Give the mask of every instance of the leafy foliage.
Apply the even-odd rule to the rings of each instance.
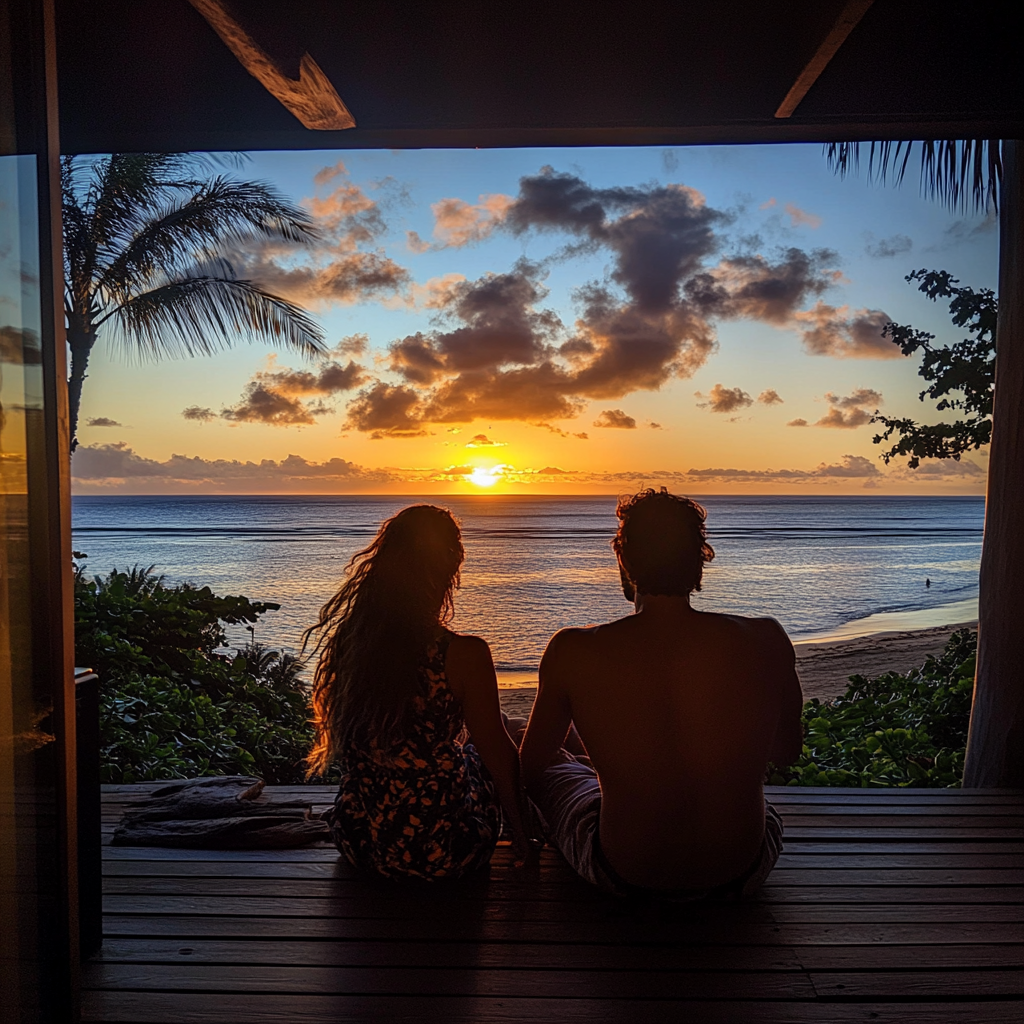
[[[916,270],[905,279],[918,282],[919,290],[933,300],[948,299],[951,319],[955,326],[967,329],[972,336],[949,346],[934,346],[935,336],[907,325],[887,324],[883,331],[908,356],[921,351],[921,363],[918,373],[930,385],[918,395],[921,402],[928,398],[937,401],[936,411],[959,410],[968,415],[951,423],[921,424],[909,418],[892,418],[877,413],[872,421],[882,423],[887,428],[873,439],[876,445],[899,438],[882,456],[885,463],[898,456],[909,456],[908,467],[915,470],[924,458],[959,460],[963,453],[981,447],[991,441],[997,301],[992,290],[958,287],[958,280],[947,272]]]
[[[789,769],[769,775],[771,784],[862,787],[958,787],[962,776],[973,687],[977,633],[965,629],[954,632],[940,658],[929,657],[923,667],[904,674],[891,672],[875,679],[853,676],[843,698],[823,704],[815,698],[805,705],[803,716],[805,739],[802,757]]]
[[[1000,140],[966,140],[876,141],[868,143],[851,142],[825,143],[824,150],[830,169],[841,177],[859,171],[862,145],[869,145],[868,178],[884,185],[890,177],[897,188],[902,182],[915,146],[919,149],[921,193],[936,199],[949,209],[960,212],[998,209],[1002,174],[1002,153]]]
[[[133,782],[226,773],[258,775],[273,784],[304,780],[304,760],[312,743],[307,691],[301,679],[302,662],[253,642],[232,656],[221,653],[226,644],[223,624],[255,624],[263,613],[280,606],[239,596],[217,596],[207,587],[167,586],[151,567],[112,572],[105,577],[87,577],[80,564],[75,575],[76,654],[78,662],[98,671],[101,683],[101,769],[103,782]]]
[[[275,340],[310,356],[323,352],[323,331],[302,308],[237,275],[229,257],[247,244],[265,242],[307,244],[318,236],[309,216],[265,183],[238,181],[223,175],[208,177],[213,159],[199,154],[133,153],[102,157],[62,156],[61,175],[64,236],[65,305],[71,361],[69,400],[73,452],[82,390],[91,352],[101,330],[133,357],[151,358],[212,353],[239,340]]]

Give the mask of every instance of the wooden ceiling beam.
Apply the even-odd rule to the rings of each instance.
[[[874,0],[849,0],[829,33],[799,76],[774,114],[775,118],[790,118],[801,102],[844,42],[871,6]]]

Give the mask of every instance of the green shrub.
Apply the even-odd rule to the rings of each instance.
[[[80,565],[75,576],[76,660],[100,673],[101,775],[104,782],[133,782],[216,774],[253,774],[277,784],[304,781],[304,760],[312,740],[307,691],[300,678],[302,663],[292,655],[271,651],[253,642],[232,656],[221,653],[226,645],[224,623],[255,625],[262,613],[280,606],[236,596],[219,597],[209,589],[186,584],[170,587],[150,569],[115,570],[105,577],[87,577]]]
[[[862,787],[959,787],[963,769],[975,669],[976,633],[966,629],[954,632],[940,657],[929,657],[923,667],[904,674],[891,672],[874,679],[854,675],[843,698],[824,703],[814,698],[803,707],[804,745],[800,759],[789,770],[770,772],[769,781],[774,784]]]

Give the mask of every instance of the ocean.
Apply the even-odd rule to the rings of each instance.
[[[281,604],[256,625],[256,639],[272,647],[296,651],[302,632],[338,585],[350,556],[370,542],[382,520],[407,505],[425,501],[446,506],[461,520],[467,554],[453,628],[486,637],[503,681],[532,678],[549,637],[560,627],[585,625],[628,614],[609,542],[616,526],[614,497],[480,496],[429,498],[354,496],[79,496],[73,502],[74,549],[87,554],[86,569],[91,574],[151,564],[171,582],[189,581],[222,592]],[[717,552],[693,605],[705,610],[777,617],[795,641],[963,621],[975,617],[984,504],[981,497],[823,497],[705,496],[709,540]],[[249,636],[237,628],[228,637],[240,646]]]

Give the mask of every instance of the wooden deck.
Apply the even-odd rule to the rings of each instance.
[[[641,908],[602,896],[578,881],[550,849],[533,879],[516,879],[505,847],[499,847],[487,877],[450,887],[409,887],[360,879],[331,848],[247,853],[105,848],[105,941],[102,951],[83,971],[83,1020],[116,1022],[495,1022],[847,1022],[1016,1022],[1024,1021],[1024,794],[1005,791],[878,791],[789,789],[768,792],[786,821],[786,850],[759,898],[744,904]],[[124,807],[150,786],[104,788],[105,828],[108,834]],[[331,799],[323,787],[279,787],[273,796],[313,791],[315,804]]]

